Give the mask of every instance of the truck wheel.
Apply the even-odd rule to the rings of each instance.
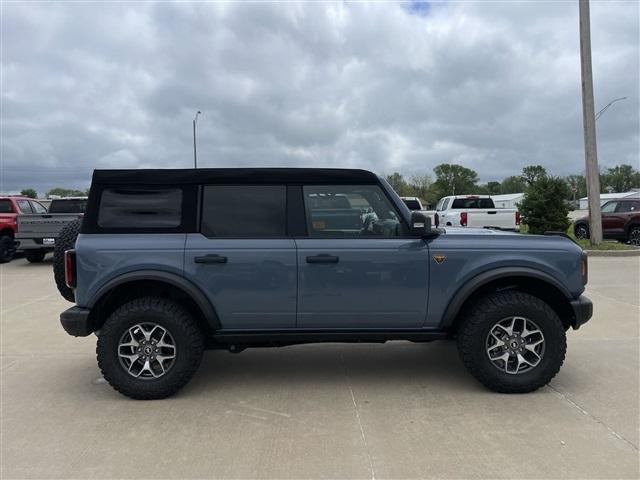
[[[43,249],[39,249],[37,250],[26,250],[25,252],[25,256],[27,260],[31,263],[41,263],[44,259],[46,255],[47,251]]]
[[[574,230],[574,234],[576,238],[581,239],[588,239],[589,237],[589,229],[587,225],[585,224],[579,224],[575,226]]]
[[[13,259],[15,252],[14,242],[12,237],[5,235],[0,237],[0,263],[5,263],[9,262]]]
[[[180,390],[193,376],[201,361],[204,348],[203,336],[195,320],[178,304],[172,301],[156,297],[146,297],[133,300],[123,305],[108,317],[98,334],[97,351],[98,364],[104,377],[114,389],[131,398],[148,400],[168,397]]]
[[[629,243],[636,246],[640,246],[640,227],[634,227],[629,231],[629,235],[628,239]]]
[[[56,286],[63,298],[71,302],[75,302],[73,290],[68,287],[65,283],[64,251],[74,248],[76,240],[80,230],[81,224],[81,220],[75,220],[64,226],[56,240],[53,257],[53,269]]]
[[[503,393],[524,393],[533,391],[547,384],[558,372],[564,360],[566,351],[566,341],[565,330],[561,321],[555,312],[544,302],[538,298],[522,292],[509,291],[485,296],[473,305],[465,313],[458,331],[458,349],[464,365],[473,376],[491,390]]]

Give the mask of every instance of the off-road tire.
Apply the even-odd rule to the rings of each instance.
[[[458,331],[457,344],[460,356],[467,370],[479,381],[491,390],[502,393],[525,393],[537,390],[548,383],[558,372],[563,363],[566,352],[566,338],[564,326],[555,311],[541,299],[527,293],[516,291],[508,291],[491,294],[481,298],[464,312]],[[486,350],[486,338],[495,323],[510,316],[522,316],[535,322],[543,333],[545,341],[545,350],[539,364],[530,370],[516,374],[510,374],[502,371],[489,360]]]
[[[145,297],[130,301],[113,312],[107,319],[99,331],[96,352],[99,367],[104,377],[113,388],[124,395],[134,399],[147,400],[166,398],[180,390],[192,377],[200,365],[204,349],[203,335],[197,323],[186,310],[176,302],[158,297]],[[142,379],[131,376],[122,365],[118,356],[118,346],[123,334],[134,325],[146,322],[151,322],[159,325],[169,331],[175,341],[176,349],[176,358],[170,369],[163,376],[153,379]]]
[[[15,253],[15,249],[13,247],[13,240],[12,236],[4,235],[0,237],[0,263],[5,263],[10,262],[13,258]]]
[[[43,249],[39,249],[35,250],[26,250],[25,253],[25,257],[29,263],[41,263],[44,259],[46,255],[47,251]]]
[[[80,231],[81,224],[81,220],[75,220],[64,226],[56,240],[53,257],[53,270],[56,286],[62,297],[71,302],[75,302],[73,290],[68,287],[65,282],[65,276],[64,253],[66,250],[73,249],[78,235]]]

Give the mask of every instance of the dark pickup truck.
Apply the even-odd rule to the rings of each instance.
[[[614,239],[640,246],[640,198],[636,199],[626,199],[610,201],[604,204],[601,209],[602,217],[602,225],[603,235],[605,239]],[[583,217],[575,221],[574,226],[574,233],[576,238],[585,239],[589,238],[589,217]]]

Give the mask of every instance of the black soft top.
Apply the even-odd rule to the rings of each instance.
[[[116,170],[94,170],[92,184],[109,185],[173,185],[196,184],[374,184],[379,182],[378,177],[373,173],[365,170],[355,169],[292,168],[203,168],[199,169],[138,169]]]

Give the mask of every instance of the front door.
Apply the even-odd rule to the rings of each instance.
[[[418,328],[424,325],[427,310],[429,261],[428,245],[421,239],[407,236],[407,229],[399,214],[378,185],[341,186],[304,186],[303,190],[308,234],[308,238],[296,238],[298,263],[298,327],[307,328]]]
[[[215,308],[223,329],[261,329],[294,328],[296,323],[296,305],[297,271],[295,241],[286,237],[286,186],[276,185],[212,185],[203,187],[202,200],[202,218],[199,233],[187,235],[185,254],[185,275],[197,284],[208,297]]]

